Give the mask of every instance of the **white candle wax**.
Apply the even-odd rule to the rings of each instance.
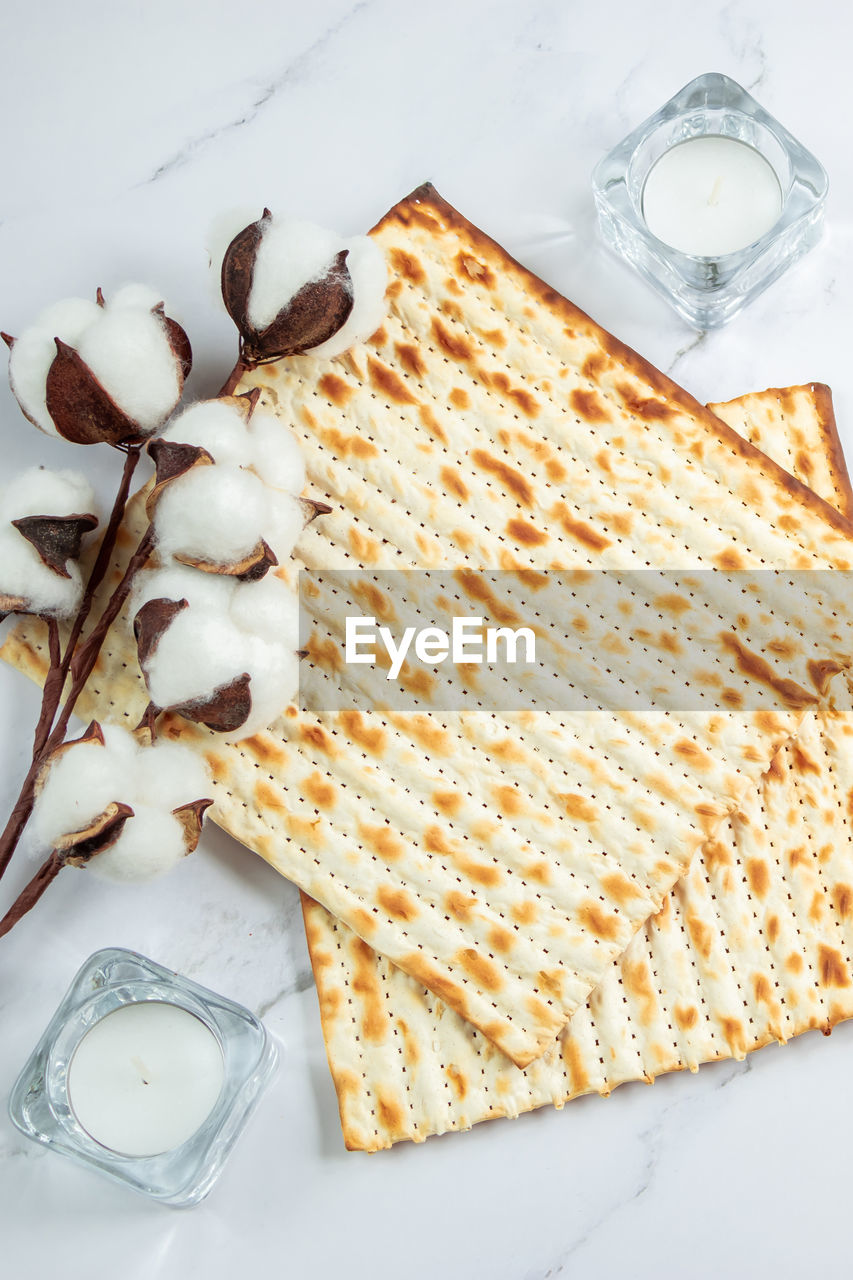
[[[671,247],[692,255],[715,257],[741,250],[763,236],[778,220],[782,207],[782,193],[774,169],[756,149],[735,139],[719,136],[703,136],[677,144],[664,153],[648,173],[642,196],[643,216],[650,231]]]
[[[177,1147],[195,1133],[210,1113],[219,1097],[224,1079],[224,1062],[218,1040],[199,1018],[177,1006],[156,1000],[123,1005],[94,1025],[78,1044],[68,1069],[68,1092],[70,1104],[81,1126],[102,1145],[118,1153],[137,1157],[159,1154]]]

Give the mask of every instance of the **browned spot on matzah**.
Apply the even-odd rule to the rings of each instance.
[[[590,1088],[590,1080],[584,1062],[583,1055],[578,1045],[569,1035],[562,1039],[561,1053],[568,1071],[573,1093],[584,1093]]]
[[[446,1067],[446,1074],[450,1082],[457,1100],[462,1101],[465,1097],[468,1091],[467,1082],[462,1072],[456,1067],[451,1064]]]
[[[464,922],[468,920],[477,905],[477,899],[459,891],[451,891],[444,897],[444,903],[448,913],[457,919]]]
[[[522,796],[515,787],[508,785],[500,785],[492,788],[492,792],[498,805],[502,816],[514,817],[523,812],[525,807]]]
[[[626,956],[622,968],[622,979],[625,989],[642,1003],[641,1021],[645,1025],[649,1025],[654,1017],[656,999],[648,966],[641,960],[632,963]]]
[[[721,644],[734,655],[736,666],[749,677],[774,689],[786,705],[794,709],[802,709],[814,703],[818,700],[794,681],[778,676],[766,660],[743,645],[735,635],[724,633],[720,635]]]
[[[745,868],[752,893],[759,898],[764,898],[769,888],[770,880],[769,868],[766,862],[758,858],[747,860]]]
[[[373,958],[373,952],[369,945],[359,937],[353,936],[351,944],[351,952],[354,962],[354,973],[350,984],[360,999],[360,1034],[365,1041],[379,1043],[386,1039],[389,1031],[378,973]]]
[[[458,410],[464,410],[470,408],[470,398],[467,392],[461,388],[454,387],[449,394],[448,399],[451,405]]]
[[[430,406],[422,403],[419,407],[418,412],[422,425],[443,445],[447,444],[447,434]]]
[[[506,527],[507,534],[520,544],[528,546],[539,546],[549,541],[550,534],[538,529],[530,523],[520,518],[515,518],[508,521]]]
[[[395,345],[395,352],[404,370],[419,381],[426,372],[426,367],[415,345],[398,341]]]
[[[417,399],[409,391],[404,380],[389,367],[377,359],[369,356],[367,360],[368,374],[372,386],[391,401],[400,404],[418,404]]]
[[[299,729],[301,739],[314,748],[321,750],[331,757],[337,755],[334,739],[318,724],[301,723]]]
[[[707,960],[710,956],[713,937],[713,931],[707,924],[694,914],[688,914],[686,923],[689,936],[693,944],[702,957]]]
[[[576,388],[570,396],[571,407],[578,416],[587,422],[592,424],[609,422],[611,419],[605,402],[592,390]]]
[[[844,988],[850,986],[850,977],[841,955],[837,950],[821,943],[818,948],[820,984],[824,987]]]
[[[384,824],[373,825],[361,822],[358,826],[358,835],[364,846],[374,852],[381,858],[387,862],[393,862],[404,856],[406,851],[404,844],[394,833],[388,825]]]
[[[791,765],[800,774],[811,774],[821,776],[822,766],[819,762],[811,758],[803,747],[797,740],[793,739],[790,744]]]
[[[588,524],[572,515],[565,503],[559,501],[550,513],[553,518],[557,519],[565,532],[582,544],[596,551],[600,551],[611,545],[611,540],[599,533]]]
[[[378,922],[374,913],[370,912],[363,908],[356,908],[353,912],[353,927],[358,934],[362,935],[374,933],[378,925]]]
[[[389,252],[390,263],[396,272],[416,285],[423,285],[426,281],[426,275],[419,259],[412,253],[396,247],[392,247]]]
[[[440,475],[447,491],[461,501],[467,501],[469,497],[469,492],[457,470],[449,466],[443,466],[440,471]]]
[[[496,277],[488,265],[464,250],[460,250],[455,259],[457,270],[464,276],[477,283],[482,283],[487,289],[493,289],[496,284]]]
[[[339,723],[351,740],[368,752],[375,755],[380,755],[384,752],[386,744],[386,733],[381,726],[369,727],[360,711],[354,709],[339,712]]]
[[[745,1031],[742,1022],[732,1017],[721,1017],[720,1021],[725,1039],[733,1056],[737,1058],[742,1057],[746,1051]]]
[[[520,925],[525,925],[533,923],[536,920],[538,912],[535,902],[531,901],[517,904],[511,907],[511,914],[514,920]]]
[[[847,919],[853,912],[853,887],[844,883],[838,883],[833,887],[832,894],[832,901],[835,909],[842,919]]]
[[[314,804],[318,809],[327,809],[333,807],[337,794],[336,789],[325,776],[317,771],[308,776],[304,781],[302,785],[303,792],[310,802]]]
[[[598,816],[598,812],[594,804],[582,795],[575,793],[561,793],[556,796],[568,817],[575,820],[587,822],[594,822]]]
[[[696,1025],[698,1018],[698,1010],[695,1005],[685,1006],[676,1004],[674,1007],[674,1014],[676,1023],[680,1030],[685,1031],[689,1030]]]
[[[484,449],[475,449],[470,452],[470,460],[478,467],[493,475],[500,480],[506,492],[510,493],[520,502],[526,505],[531,505],[533,501],[533,491],[530,485],[523,475],[503,461],[493,456]]]
[[[318,382],[318,389],[333,403],[339,407],[345,407],[354,396],[354,389],[336,374],[327,372]]]
[[[780,926],[779,918],[775,915],[771,915],[767,921],[767,935],[770,942],[774,943],[778,937]]]
[[[455,360],[464,362],[470,359],[472,354],[472,349],[467,340],[453,333],[443,324],[441,320],[435,317],[432,322],[432,331],[439,348],[449,357]]]
[[[462,1017],[466,1017],[467,1003],[463,987],[425,959],[421,952],[416,951],[401,958],[400,967],[432,991],[443,1001],[458,1012]]]
[[[578,909],[577,915],[582,925],[599,938],[613,941],[619,934],[619,917],[605,912],[599,903],[587,902]]]
[[[424,833],[424,846],[428,851],[451,859],[455,866],[483,887],[493,887],[502,881],[503,875],[499,867],[492,863],[481,863],[468,856],[462,848],[452,845],[438,826],[429,826]]]
[[[601,885],[605,892],[617,905],[622,906],[641,895],[641,890],[623,873],[616,871],[601,877]]]
[[[408,921],[415,919],[420,913],[416,901],[407,893],[401,889],[390,886],[380,885],[376,892],[379,905],[383,907],[392,918]]]
[[[828,693],[830,682],[834,676],[840,673],[845,668],[831,659],[825,660],[809,660],[807,664],[810,679],[820,695],[824,696]]]
[[[340,458],[345,459],[350,456],[362,459],[375,456],[380,452],[375,445],[365,437],[356,432],[348,435],[338,428],[322,424],[318,422],[314,429],[325,445]]]
[[[458,792],[452,791],[436,791],[432,793],[432,800],[438,810],[450,817],[454,816],[459,810],[462,804],[462,797]]]
[[[727,550],[717,554],[713,558],[714,564],[719,568],[728,571],[736,571],[747,567],[743,559],[737,552],[732,549]]]
[[[259,779],[254,788],[254,795],[261,808],[269,808],[275,811],[285,810],[287,806],[280,792],[266,779]]]
[[[376,1102],[378,1117],[383,1127],[392,1134],[404,1134],[404,1111],[397,1101],[380,1089],[377,1089]]]

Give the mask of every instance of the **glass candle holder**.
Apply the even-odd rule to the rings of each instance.
[[[701,329],[723,325],[817,243],[822,232],[828,176],[813,155],[731,78],[711,72],[692,81],[606,155],[593,170],[593,189],[602,234],[608,245],[632,264],[687,322]],[[725,138],[745,145],[763,158],[779,183],[779,217],[753,241],[732,251],[687,252],[653,235],[644,215],[644,193],[649,175],[663,156],[673,148],[699,138]]]
[[[109,949],[96,952],[81,968],[13,1088],[9,1106],[11,1120],[27,1136],[154,1199],[175,1206],[193,1205],[207,1194],[276,1067],[277,1051],[265,1028],[247,1009],[131,951]],[[151,1052],[133,1047],[140,1021]],[[142,1009],[142,1018],[126,1012]]]

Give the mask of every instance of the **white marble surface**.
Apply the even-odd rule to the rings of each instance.
[[[853,177],[849,158],[850,18],[831,0],[742,0],[728,4],[667,0],[582,5],[561,0],[432,0],[417,7],[388,0],[255,0],[251,25],[234,4],[149,0],[146,4],[47,0],[5,9],[2,39],[3,188],[0,197],[0,326],[15,333],[52,298],[144,277],[159,286],[189,330],[197,356],[191,391],[212,393],[229,366],[234,334],[211,300],[202,247],[210,216],[235,202],[290,210],[355,232],[427,177],[462,210],[612,330],[704,398],[720,399],[765,386],[820,379],[833,385],[842,431],[853,418],[853,371],[849,351],[853,304]],[[141,890],[119,891],[68,872],[29,919],[0,944],[0,1096],[2,1100],[77,967],[92,950],[111,943],[134,947],[252,1006],[285,1045],[282,1071],[208,1201],[184,1214],[153,1205],[25,1141],[0,1117],[0,1245],[4,1275],[124,1278],[250,1275],[508,1279],[836,1274],[849,1270],[847,1141],[853,1131],[853,1100],[848,1089],[853,1027],[840,1027],[828,1042],[813,1032],[791,1046],[598,1098],[374,1156],[347,1154],[342,1147],[295,890],[211,826],[196,855],[171,878]],[[588,176],[599,155],[686,81],[707,70],[725,71],[746,86],[826,163],[832,184],[828,234],[820,247],[729,328],[701,340],[597,243]],[[3,669],[0,802],[8,806],[25,763],[36,700],[22,678]],[[2,387],[3,476],[26,462],[81,466],[81,451],[39,437]],[[117,460],[93,449],[82,460],[106,488]],[[2,907],[30,870],[21,861],[3,883]]]

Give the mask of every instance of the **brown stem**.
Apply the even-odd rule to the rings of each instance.
[[[237,361],[226,381],[218,393],[218,397],[231,396],[245,373],[250,371],[254,366],[245,357],[241,348]]]
[[[0,937],[4,936],[35,905],[62,868],[63,864],[58,854],[54,850],[21,893],[0,922]]]
[[[95,593],[111,562],[118,530],[123,517],[131,482],[141,451],[141,446],[131,446],[128,450],[119,487],[109,520],[85,587],[81,603],[60,658],[58,628],[55,620],[48,620],[48,635],[50,663],[43,690],[41,708],[34,736],[32,761],[6,825],[0,837],[0,878],[5,873],[33,807],[36,781],[47,750],[56,742],[55,732],[51,732],[80,634],[91,609]],[[69,709],[59,741],[63,738],[70,714]]]
[[[49,753],[64,740],[69,720],[78,699],[94,667],[107,634],[120,611],[129,593],[135,573],[148,561],[154,542],[153,527],[149,525],[128,563],[121,581],[115,588],[101,616],[84,643],[78,648],[71,663],[71,685],[60,715],[46,743],[45,752]]]

